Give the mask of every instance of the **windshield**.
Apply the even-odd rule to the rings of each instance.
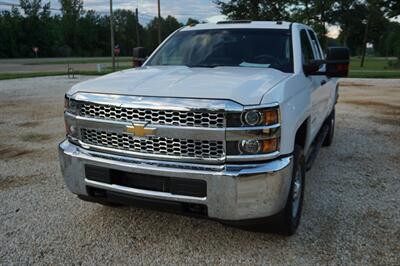
[[[203,30],[181,31],[174,34],[156,53],[149,61],[147,65],[153,66],[158,65],[184,65],[190,67],[213,67],[222,66],[274,68],[286,72],[292,72],[292,56],[289,30],[257,29],[219,29],[217,30]]]

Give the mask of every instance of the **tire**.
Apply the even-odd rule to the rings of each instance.
[[[322,145],[322,146],[327,147],[331,145],[333,141],[335,124],[335,109],[333,109],[333,110],[329,116],[326,122],[328,126],[329,127],[328,132],[326,136]]]
[[[293,235],[296,231],[299,225],[300,221],[303,203],[304,193],[306,165],[302,147],[297,145],[296,144],[294,151],[294,160],[293,167],[291,184],[289,193],[287,201],[285,207],[278,216],[280,217],[275,226],[276,230],[275,231],[284,235],[289,236]]]

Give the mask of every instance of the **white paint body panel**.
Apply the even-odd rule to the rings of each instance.
[[[145,67],[137,69],[126,70],[81,83],[73,87],[68,94],[73,94],[77,92],[85,92],[117,94],[141,96],[151,96],[208,99],[229,99],[244,105],[254,105],[259,104],[264,94],[271,89],[277,84],[291,75],[274,69],[239,67],[194,68],[190,68],[183,66],[162,66],[158,67]]]

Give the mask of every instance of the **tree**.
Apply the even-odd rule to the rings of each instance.
[[[89,10],[84,13],[84,15],[79,18],[77,25],[77,39],[79,40],[77,50],[76,48],[75,54],[79,55],[88,56],[102,56],[109,55],[104,53],[104,51],[109,52],[109,45],[108,30],[105,38],[101,38],[102,22],[102,17],[93,10]],[[65,56],[72,53],[68,45],[61,48],[63,51]]]
[[[2,11],[0,14],[0,58],[17,57],[21,57],[20,52],[19,46],[21,42],[22,35],[20,30],[23,18],[19,11],[17,7],[12,7],[12,11]]]
[[[24,33],[19,41],[21,42],[20,51],[20,56],[28,57],[33,55],[32,47],[39,47],[39,53],[45,56],[51,54],[51,44],[48,37],[49,33],[46,25],[50,20],[50,2],[43,5],[41,0],[21,0],[20,5],[23,10],[26,17],[21,21],[21,26],[20,30]]]
[[[293,20],[297,22],[301,22],[306,24],[312,27],[316,32],[319,37],[322,46],[325,47],[327,39],[326,35],[328,32],[327,28],[328,24],[332,23],[333,19],[332,12],[335,0],[327,0],[323,1],[317,0],[302,0],[298,1],[296,6],[293,10]]]
[[[41,0],[20,0],[20,5],[22,9],[23,9],[26,16],[31,18],[34,17],[38,17],[39,15],[39,11],[40,11],[42,7],[41,4]]]
[[[400,15],[400,1],[396,0],[387,0],[387,2],[386,9],[387,7],[389,17],[391,17],[392,18]]]
[[[195,25],[201,23],[197,20],[192,18],[188,18],[188,19],[185,25],[189,26],[190,25]]]
[[[156,17],[152,20],[151,20],[146,29],[147,33],[145,45],[151,53],[158,45],[158,17]],[[165,19],[161,17],[160,24],[161,22],[161,39],[163,40],[172,33],[176,30],[183,26],[182,24],[177,21],[177,19],[171,16],[166,17]]]
[[[84,13],[83,8],[83,0],[59,0],[61,5],[62,19],[62,29],[64,37],[64,44],[71,48],[75,55],[79,54],[78,47],[79,49],[78,40],[78,33],[79,29],[78,26],[78,22],[80,18]]]
[[[119,9],[114,12],[115,32],[115,37],[116,43],[120,45],[121,55],[130,55],[133,47],[137,47],[138,43],[137,39],[136,32],[137,19],[135,13],[130,10],[125,10]],[[142,37],[144,34],[143,27],[139,24],[139,33]]]
[[[366,16],[364,33],[362,45],[362,49],[360,67],[364,67],[364,62],[366,51],[367,42],[370,40],[370,32],[372,24],[381,18],[384,18],[385,14],[389,11],[387,8],[386,2],[382,0],[366,0],[364,4],[365,4],[366,10],[367,15]],[[379,27],[382,27],[381,23]]]
[[[290,20],[291,18],[290,10],[292,9],[294,5],[297,1],[293,0],[284,1],[278,0],[231,0],[227,2],[218,0],[215,2],[221,11],[221,13],[227,16],[231,19],[238,20],[242,19],[259,20]]]
[[[400,24],[396,22],[388,22],[387,26],[386,26],[384,31],[380,31],[379,42],[377,42],[377,45],[374,45],[377,52],[382,56],[387,56],[385,57],[396,55],[400,56]]]

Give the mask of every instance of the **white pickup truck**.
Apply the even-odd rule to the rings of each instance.
[[[172,34],[137,68],[122,71],[77,84],[65,94],[65,119],[67,138],[58,146],[62,172],[68,188],[82,199],[107,205],[136,204],[211,218],[226,223],[259,230],[273,230],[288,235],[293,234],[298,226],[304,197],[305,173],[311,166],[319,147],[330,145],[333,137],[338,89],[337,77],[344,77],[348,74],[349,54],[346,48],[328,48],[325,55],[313,30],[309,27],[298,23],[278,22],[227,21],[214,24],[201,24],[181,28]],[[134,51],[136,58],[144,52],[140,47]]]

